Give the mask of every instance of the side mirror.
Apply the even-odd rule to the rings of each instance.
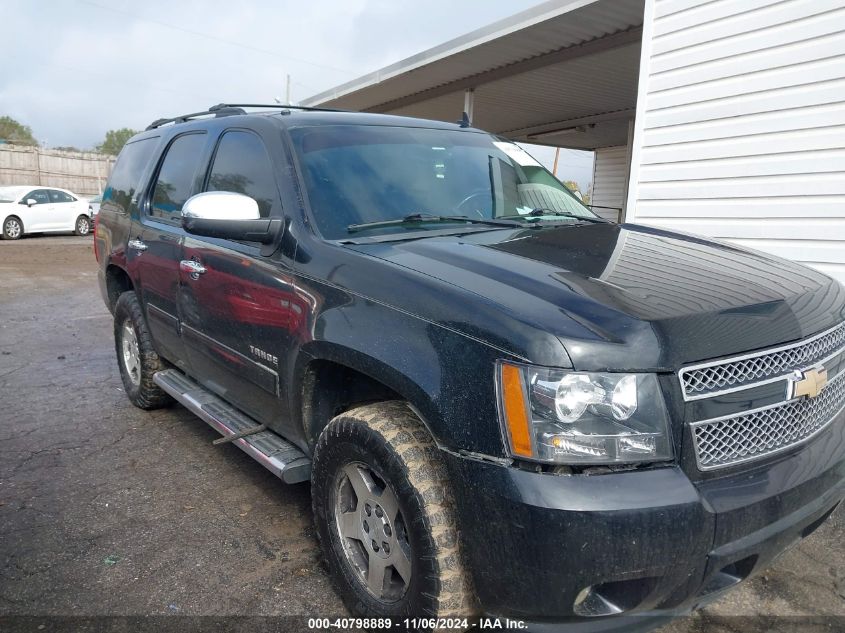
[[[182,210],[182,226],[189,233],[202,236],[242,241],[249,241],[270,244],[276,240],[282,227],[282,220],[278,218],[261,218],[257,202],[253,199],[243,194],[228,192],[205,192],[193,196],[186,201]]]
[[[29,207],[33,206],[37,204],[37,200],[36,200],[32,198],[28,198],[26,201],[27,206]]]
[[[260,220],[259,206],[255,200],[243,194],[219,191],[201,193],[193,196],[186,201],[182,210],[182,217],[215,220],[239,221],[246,220]]]

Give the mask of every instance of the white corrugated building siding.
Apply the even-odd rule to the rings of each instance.
[[[638,103],[627,204],[627,220],[722,238],[809,264],[845,282],[845,0],[646,0]]]
[[[627,146],[614,146],[595,150],[593,176],[593,187],[591,201],[595,213],[611,221],[619,221],[621,217],[620,212],[624,208],[626,187],[629,174],[629,154]]]

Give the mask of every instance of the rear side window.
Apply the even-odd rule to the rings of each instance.
[[[170,145],[162,162],[154,188],[152,203],[150,209],[151,216],[167,220],[174,221],[180,216],[182,207],[191,195],[200,158],[206,139],[205,134],[194,133],[177,137]]]
[[[50,201],[53,203],[62,203],[73,202],[77,199],[61,191],[55,190],[48,190],[49,192]]]
[[[272,165],[262,140],[256,135],[250,132],[234,130],[224,133],[219,142],[208,181],[206,191],[224,191],[244,194],[254,199],[258,204],[261,217],[269,217],[279,203]]]
[[[102,203],[103,209],[110,209],[125,213],[129,211],[144,171],[147,166],[158,143],[159,137],[151,137],[128,143],[121,151],[102,197]]]

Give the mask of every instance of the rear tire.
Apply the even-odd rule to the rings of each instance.
[[[316,446],[312,468],[312,503],[319,540],[333,579],[346,606],[356,616],[373,618],[438,617],[471,617],[474,605],[469,577],[462,563],[455,510],[447,475],[440,453],[428,432],[405,403],[394,401],[363,406],[336,416],[322,432]]]
[[[24,228],[20,219],[14,216],[10,216],[4,220],[2,233],[3,239],[12,240],[20,239],[24,232]]]
[[[153,380],[153,376],[156,372],[167,368],[166,364],[158,355],[153,346],[151,337],[145,321],[140,303],[134,291],[125,291],[119,297],[114,308],[114,335],[118,364],[125,391],[130,401],[139,408],[147,410],[159,408],[169,405],[173,401],[171,397],[157,386]]]
[[[87,215],[83,215],[78,217],[75,224],[75,228],[74,233],[78,236],[85,236],[90,233],[91,225],[91,220]]]

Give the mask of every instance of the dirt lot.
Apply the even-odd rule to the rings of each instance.
[[[99,296],[90,238],[37,237],[0,244],[0,616],[261,615],[339,615],[345,613],[320,562],[311,522],[308,485],[285,486],[234,446],[211,447],[217,433],[180,407],[145,414],[125,399],[115,364],[110,317]],[[779,560],[773,568],[695,616],[669,625],[662,632],[796,630],[845,631],[845,523],[840,513]],[[841,616],[837,619],[808,620],[813,615]]]

